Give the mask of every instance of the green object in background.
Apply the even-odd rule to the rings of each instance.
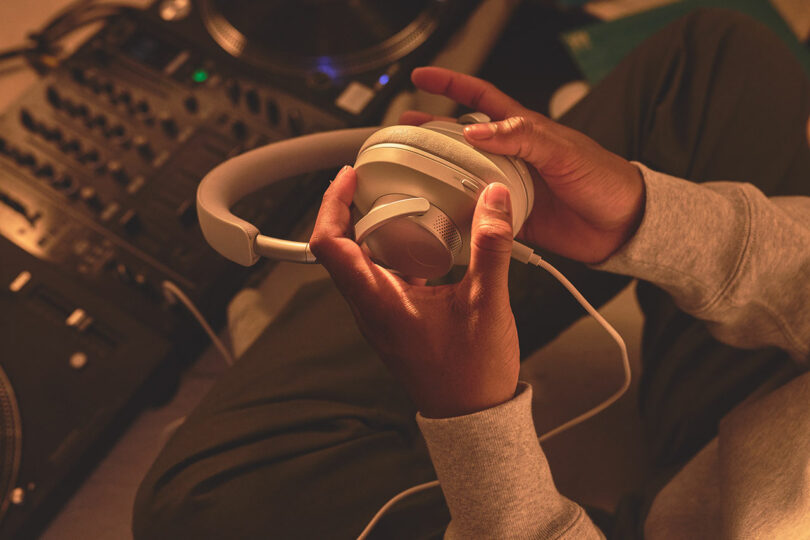
[[[588,82],[592,85],[597,83],[605,76],[628,54],[645,39],[674,20],[697,8],[706,7],[722,7],[746,13],[771,28],[777,35],[781,37],[795,54],[807,73],[810,74],[810,51],[800,43],[780,15],[767,0],[684,0],[613,21],[596,23],[562,34],[561,39]]]

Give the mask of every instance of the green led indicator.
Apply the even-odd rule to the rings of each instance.
[[[203,83],[208,79],[209,75],[206,70],[200,68],[195,70],[192,75],[193,81],[197,83]]]

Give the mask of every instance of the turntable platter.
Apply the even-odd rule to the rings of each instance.
[[[3,517],[11,501],[11,494],[17,480],[17,476],[20,463],[20,456],[22,440],[21,433],[21,420],[14,393],[10,383],[1,367],[0,370],[0,520]]]
[[[394,62],[423,43],[436,27],[443,2],[437,0],[203,0],[200,7],[205,25],[218,44],[231,54],[257,67],[282,75],[306,76],[319,71],[332,78],[370,70]]]

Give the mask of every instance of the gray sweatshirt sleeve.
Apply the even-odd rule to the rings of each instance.
[[[609,259],[595,268],[636,277],[653,283],[667,291],[682,310],[707,322],[709,329],[718,340],[740,348],[775,346],[787,351],[799,363],[810,362],[810,198],[797,196],[768,198],[753,185],[733,182],[712,182],[696,184],[653,171],[642,165],[636,164],[642,172],[646,189],[645,214],[638,230],[631,240]]]
[[[646,191],[645,214],[636,234],[615,254],[595,268],[648,280],[670,293],[681,309],[707,322],[712,333],[721,341],[743,348],[773,345],[788,351],[797,362],[810,363],[810,197],[766,197],[752,185],[728,182],[696,184],[665,175],[636,164],[643,174]],[[531,416],[531,388],[522,382],[514,399],[497,407],[462,417],[440,419],[416,418],[424,435],[452,517],[446,538],[523,538],[542,539],[602,537],[579,506],[562,496],[556,489],[544,454],[538,442]]]
[[[464,416],[432,420],[417,414],[417,420],[426,440],[452,519],[445,535],[446,539],[582,539],[603,538],[582,509],[557,491],[544,454],[537,439],[531,412],[532,387],[525,383],[520,383],[515,397],[502,405]]]

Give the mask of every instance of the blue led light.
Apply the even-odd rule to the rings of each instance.
[[[387,74],[383,74],[379,77],[378,82],[379,84],[383,86],[386,85],[389,81],[389,77]]]
[[[329,77],[333,79],[337,76],[337,70],[333,64],[332,58],[328,56],[319,56],[316,60],[316,66],[317,70],[325,74]]]

